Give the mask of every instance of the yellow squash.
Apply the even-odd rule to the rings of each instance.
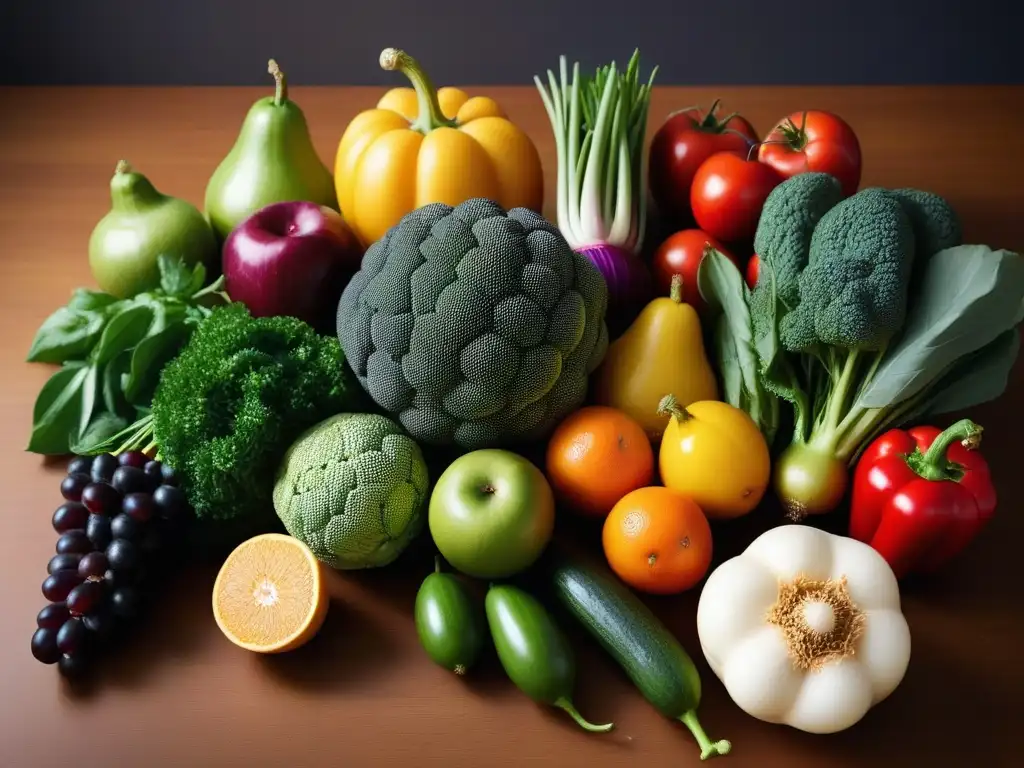
[[[709,519],[725,519],[739,517],[752,511],[762,499],[770,479],[770,456],[766,442],[756,423],[746,412],[727,403],[718,401],[697,401],[683,408],[670,393],[662,401],[660,410],[670,418],[659,449],[659,472],[664,486],[681,492],[698,504]]]
[[[662,398],[671,393],[683,407],[694,401],[718,399],[717,381],[705,352],[699,318],[693,307],[683,302],[681,277],[673,276],[669,297],[656,297],[644,308],[625,332],[611,344],[604,360],[595,377],[594,396],[597,403],[613,407],[625,412],[641,424],[653,442],[660,440],[668,422],[668,416],[659,411]]]
[[[402,71],[414,86],[389,90],[375,107],[356,116],[343,134],[336,154],[334,178],[340,210],[365,247],[379,239],[406,214],[426,204],[440,202],[454,206],[473,197],[489,198],[505,208],[526,207],[540,212],[543,204],[543,173],[538,151],[528,136],[507,118],[498,104],[487,96],[472,97],[457,88],[435,89],[416,61],[403,51],[391,48],[384,50],[379,60],[383,69]]]

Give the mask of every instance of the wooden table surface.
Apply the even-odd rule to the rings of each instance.
[[[45,604],[39,590],[56,536],[49,525],[64,465],[25,452],[34,398],[52,369],[23,361],[36,327],[80,285],[91,285],[86,253],[89,232],[109,207],[108,182],[117,159],[127,158],[162,190],[201,205],[206,181],[232,143],[247,107],[268,89],[0,89],[0,372],[0,500],[3,517],[0,556],[0,765],[5,768],[209,766],[358,767],[406,762],[414,766],[696,766],[699,752],[685,728],[662,719],[589,641],[572,631],[581,670],[576,703],[592,720],[617,722],[615,734],[591,735],[525,699],[489,656],[472,680],[462,681],[430,664],[416,641],[411,607],[430,558],[425,548],[388,569],[338,576],[339,597],[321,634],[307,647],[281,658],[259,658],[229,644],[215,626],[209,606],[215,566],[188,564],[137,637],[84,689],[70,687],[28,652],[35,614]],[[730,738],[735,749],[719,764],[753,768],[887,765],[1004,766],[1015,764],[1024,707],[1024,577],[1017,571],[1024,534],[1024,491],[1017,489],[1024,394],[1019,367],[1005,398],[970,414],[986,427],[986,446],[1001,500],[996,518],[968,553],[935,580],[904,589],[904,606],[913,636],[913,658],[902,686],[853,729],[837,735],[815,736],[753,720],[734,706],[699,654],[694,618],[698,592],[650,601],[698,661],[705,685],[700,717],[713,738]],[[1024,88],[758,88],[684,89],[656,88],[651,109],[652,132],[670,110],[723,97],[727,109],[741,109],[762,132],[788,112],[809,107],[836,110],[854,126],[863,144],[865,185],[916,186],[947,195],[962,216],[968,240],[1024,251],[1024,110]],[[293,88],[291,94],[307,114],[317,148],[329,166],[344,126],[357,112],[374,104],[381,88]],[[553,217],[554,146],[539,97],[532,88],[489,89],[537,142],[547,170],[548,214]],[[735,553],[776,517],[768,507],[730,530],[716,532],[716,561]],[[569,531],[590,544],[594,532]]]

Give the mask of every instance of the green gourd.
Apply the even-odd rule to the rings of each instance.
[[[304,114],[297,104],[288,98],[286,77],[274,60],[270,60],[268,70],[276,82],[275,94],[258,100],[249,109],[235,143],[208,181],[205,197],[206,215],[221,242],[240,223],[258,210],[272,203],[294,201],[314,202],[338,210],[338,204],[332,175],[316,153]]]
[[[414,610],[415,624],[422,645],[430,658],[437,664],[459,675],[465,675],[478,660],[483,650],[487,631],[483,610],[474,600],[467,588],[455,574],[442,572],[439,556],[435,561],[435,571],[426,577],[417,593]]]
[[[184,200],[160,193],[145,175],[131,168],[128,162],[120,160],[110,183],[111,209],[96,225],[89,240],[88,251],[91,272],[100,289],[122,300],[160,286],[159,256],[164,255],[181,260],[190,266],[200,262],[209,267],[215,265],[219,255],[218,246],[210,226],[196,207]]]

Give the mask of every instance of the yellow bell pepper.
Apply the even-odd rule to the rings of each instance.
[[[380,62],[382,69],[402,71],[413,85],[388,91],[375,107],[354,117],[342,137],[336,155],[334,175],[340,210],[365,247],[379,239],[406,214],[426,204],[439,202],[454,206],[474,197],[489,198],[505,208],[526,207],[541,213],[543,202],[543,176],[539,153],[527,134],[510,121],[495,100],[480,96],[471,98],[456,87],[437,90],[415,60],[403,51],[391,48],[382,51]]]

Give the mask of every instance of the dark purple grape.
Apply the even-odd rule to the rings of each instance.
[[[58,570],[49,575],[42,585],[42,592],[44,597],[51,602],[61,602],[65,600],[72,589],[82,583],[83,579],[78,575],[77,570]]]
[[[61,554],[55,555],[50,559],[47,568],[47,573],[52,574],[58,571],[69,570],[77,571],[82,555],[74,553]]]
[[[122,503],[122,511],[134,519],[140,522],[146,522],[152,517],[155,505],[152,496],[147,493],[131,493],[126,496]]]
[[[141,532],[141,524],[135,519],[126,514],[118,514],[111,522],[111,531],[113,538],[118,539],[133,540],[138,537]]]
[[[91,476],[94,482],[109,482],[118,466],[118,462],[115,456],[109,454],[102,454],[94,458],[91,470]]]
[[[96,611],[82,618],[82,620],[86,627],[98,640],[102,641],[111,637],[116,626],[114,618],[108,607],[104,606]]]
[[[99,581],[85,581],[70,591],[67,600],[67,607],[72,614],[80,616],[91,612],[99,605],[104,595],[104,587]]]
[[[145,473],[150,476],[156,477],[162,479],[162,470],[163,464],[156,459],[147,461],[143,468]]]
[[[118,455],[117,459],[120,466],[130,466],[142,469],[150,459],[144,453],[137,451],[128,451]]]
[[[93,546],[84,530],[72,530],[64,533],[58,538],[56,545],[56,550],[57,554],[85,554],[93,550]]]
[[[180,520],[189,514],[189,506],[184,493],[180,488],[169,485],[161,485],[153,494],[153,500],[160,515],[168,520]]]
[[[133,466],[120,466],[114,473],[111,484],[120,494],[125,495],[138,492],[145,492],[149,485],[149,481],[145,473],[140,468]]]
[[[163,484],[170,486],[177,486],[178,482],[175,469],[167,464],[165,463],[161,465],[161,472]]]
[[[86,527],[86,533],[89,539],[97,550],[104,550],[109,544],[113,537],[111,531],[111,519],[103,515],[90,515]]]
[[[52,523],[54,530],[59,533],[63,533],[70,530],[85,528],[89,513],[85,506],[79,502],[73,502],[69,501],[58,507],[53,514]]]
[[[130,571],[135,568],[138,563],[138,550],[132,542],[125,539],[115,538],[107,549],[106,554],[111,568],[117,571]]]
[[[71,616],[64,602],[47,604],[37,615],[37,626],[41,628],[46,628],[56,630]]]
[[[91,471],[93,460],[92,456],[76,456],[68,463],[67,472],[68,475],[80,474],[89,475]]]
[[[69,679],[74,679],[82,676],[89,670],[88,660],[85,654],[80,652],[73,655],[62,655],[58,662],[58,669],[61,675]]]
[[[131,587],[122,587],[115,590],[111,596],[111,608],[115,615],[124,618],[131,618],[137,615],[141,606],[141,597],[139,591]]]
[[[94,551],[83,556],[78,568],[78,572],[81,577],[86,578],[102,579],[102,578],[108,567],[108,562],[105,554],[100,551]]]
[[[81,500],[84,490],[90,483],[90,477],[85,474],[73,474],[64,478],[61,483],[61,495],[67,500],[76,502]]]
[[[121,574],[116,573],[113,569],[108,569],[104,575],[103,582],[108,591],[112,590],[118,586],[122,586],[128,583],[128,574],[121,573]]]
[[[50,628],[38,628],[32,636],[31,645],[32,655],[39,661],[45,664],[52,664],[57,663],[61,655],[57,645],[57,639],[58,631]]]
[[[64,622],[57,633],[56,641],[57,647],[62,653],[71,655],[75,653],[82,645],[87,635],[87,630],[84,624],[79,620],[75,618],[71,618]]]
[[[86,487],[82,494],[82,501],[89,511],[95,514],[110,514],[115,513],[120,504],[120,496],[114,488],[104,482],[93,482]]]

